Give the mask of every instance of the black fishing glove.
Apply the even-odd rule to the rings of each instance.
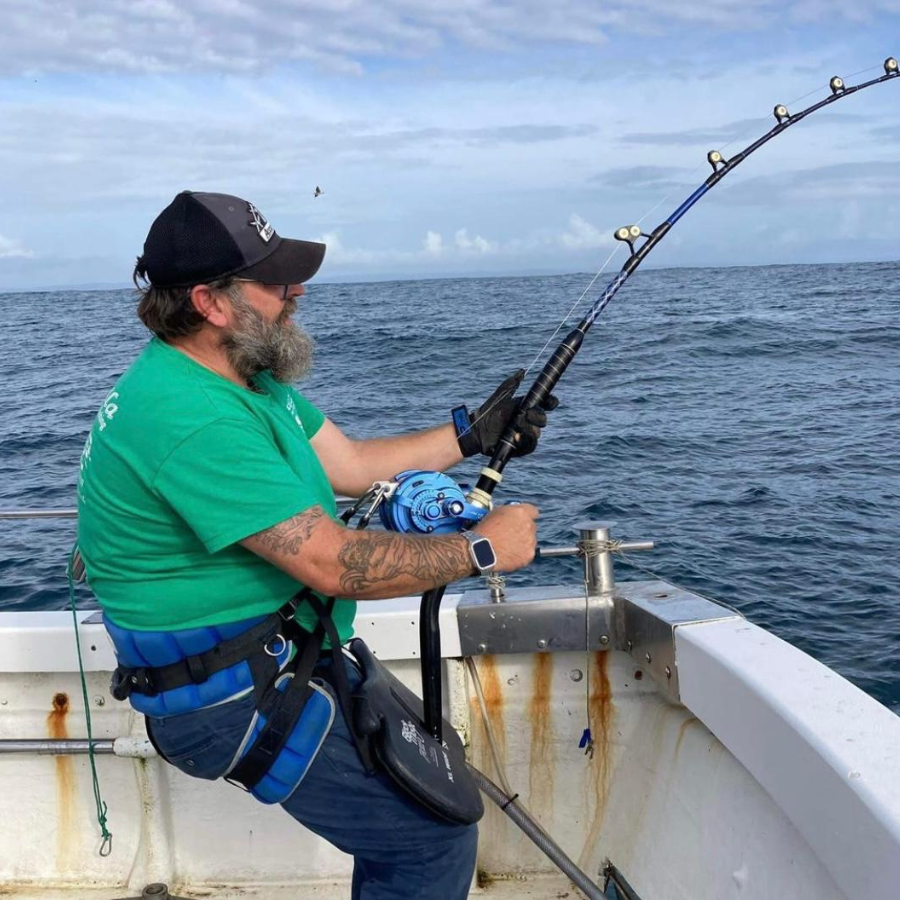
[[[460,448],[465,458],[481,453],[489,457],[493,455],[502,436],[511,423],[519,416],[523,398],[517,398],[513,396],[524,378],[525,370],[521,369],[502,383],[476,412],[470,413],[464,405],[453,409],[452,414]],[[559,400],[551,394],[541,406],[528,410],[519,426],[515,449],[512,456],[523,456],[533,452],[537,445],[541,430],[547,423],[546,413],[556,408]]]

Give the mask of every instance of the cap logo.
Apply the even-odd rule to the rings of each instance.
[[[248,202],[248,209],[253,218],[248,224],[255,227],[260,237],[265,243],[269,242],[274,234],[274,228],[260,211],[253,204]]]

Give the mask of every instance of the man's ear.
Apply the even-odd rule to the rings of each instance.
[[[200,284],[191,288],[190,296],[194,307],[203,318],[212,325],[219,327],[224,327],[230,324],[230,307],[224,295],[220,293],[211,291],[207,285]]]

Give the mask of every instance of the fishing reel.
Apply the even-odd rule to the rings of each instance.
[[[408,470],[395,476],[395,488],[380,506],[379,511],[381,522],[387,530],[404,533],[435,534],[455,533],[472,526],[486,516],[487,510],[468,502],[463,488],[444,473],[419,470]]]
[[[440,534],[457,533],[474,525],[486,515],[489,510],[467,502],[465,490],[468,486],[458,484],[444,473],[421,470],[408,470],[398,474],[392,482],[378,482],[341,517],[348,523],[365,504],[369,505],[356,528],[364,528],[377,510],[382,524],[386,530],[402,533],[423,534]]]

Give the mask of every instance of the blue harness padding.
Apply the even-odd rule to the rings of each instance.
[[[297,788],[310,767],[330,730],[335,716],[335,703],[333,697],[313,680],[310,684],[313,690],[287,742],[267,772],[249,792],[263,803],[273,804],[285,802]],[[256,712],[229,772],[254,742],[266,724],[267,718],[260,712]],[[294,675],[286,674],[276,682],[276,690],[284,691]],[[228,780],[228,772],[224,777]]]
[[[300,784],[329,732],[335,716],[335,703],[330,694],[315,682],[310,682],[312,692],[286,742],[264,775],[249,791],[262,802],[272,804],[285,801]],[[117,626],[104,614],[104,623],[113,642],[119,664],[132,668],[142,667],[159,668],[205,652],[225,641],[244,633],[264,620],[263,616],[221,625],[171,631],[138,631]],[[187,713],[242,697],[255,688],[250,664],[242,661],[212,674],[203,683],[186,685],[152,695],[132,691],[128,698],[136,711],[155,718],[160,718]],[[254,743],[268,721],[263,713],[256,710],[229,773]],[[294,649],[293,641],[280,638],[271,653],[280,672],[292,658]],[[275,683],[273,689],[284,692],[294,676],[284,672]]]
[[[103,621],[114,645],[119,665],[131,667],[159,667],[178,662],[190,656],[205,652],[225,640],[238,636],[263,620],[262,616],[227,624],[170,631],[139,631],[118,626],[104,614]],[[151,696],[135,692],[128,697],[135,711],[153,717],[163,717],[185,713],[226,701],[246,693],[254,687],[252,674],[248,663],[241,662],[213,674],[203,683],[186,685]],[[280,670],[291,657],[294,645],[289,641],[279,641],[276,648],[281,652],[273,654]]]

